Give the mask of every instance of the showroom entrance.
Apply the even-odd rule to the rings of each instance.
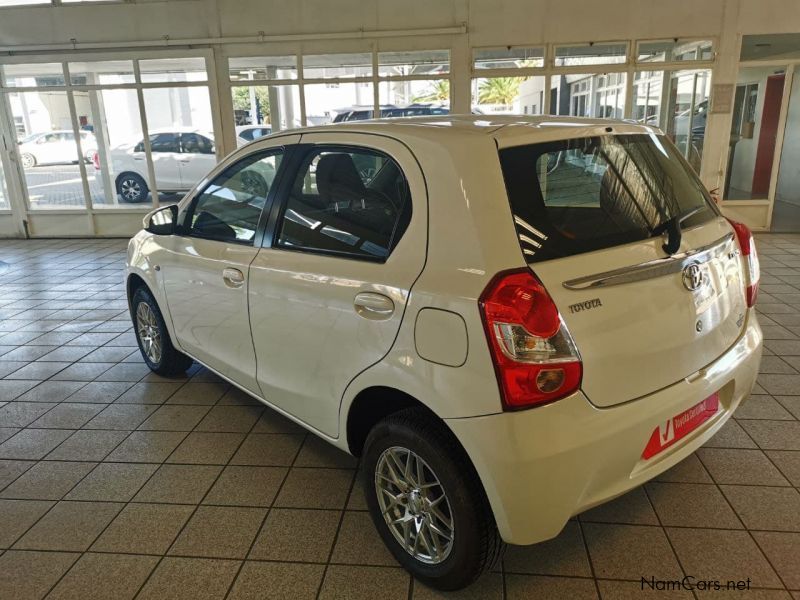
[[[207,51],[192,54],[171,52],[131,55],[104,54],[102,60],[92,60],[83,54],[80,60],[32,63],[20,59],[0,65],[2,105],[6,108],[6,126],[17,139],[15,161],[3,161],[7,171],[17,174],[17,190],[27,215],[24,226],[28,235],[113,235],[122,214],[129,213],[137,220],[143,210],[178,200],[179,192],[190,187],[217,162],[214,140],[219,138],[207,66]],[[111,210],[121,214],[114,217],[103,216]]]
[[[772,232],[800,231],[800,100],[800,35],[794,34],[744,36],[742,44],[733,108],[724,195],[726,205],[747,210],[760,209],[764,212],[766,223]]]

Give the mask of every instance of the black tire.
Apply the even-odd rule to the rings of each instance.
[[[141,286],[135,292],[131,301],[131,315],[134,327],[134,331],[140,351],[145,362],[152,371],[163,376],[174,376],[185,372],[194,363],[191,358],[175,349],[172,343],[162,315],[155,300],[150,292],[145,286]],[[152,316],[153,327],[157,329],[160,342],[160,351],[157,356],[148,353],[147,343],[143,341],[143,335],[140,331],[140,324],[137,317],[141,305],[146,305],[140,310],[144,311],[149,310]]]
[[[116,182],[117,192],[121,201],[135,203],[145,201],[149,193],[149,189],[145,180],[140,175],[131,172],[127,172],[122,174],[118,177]]]
[[[441,590],[458,590],[468,585],[493,566],[502,555],[505,546],[500,537],[487,499],[477,474],[468,457],[450,430],[424,409],[406,409],[390,416],[379,422],[370,432],[365,444],[362,463],[362,476],[367,502],[372,519],[385,544],[397,560],[417,579],[429,586]],[[440,486],[431,489],[442,491],[447,497],[446,503],[440,503],[452,525],[452,541],[445,558],[436,564],[432,564],[412,555],[394,535],[383,515],[378,498],[376,469],[381,458],[390,448],[408,449],[423,460],[428,474],[436,477]],[[401,500],[402,511],[408,512],[411,500]],[[439,526],[442,521],[433,521]]]

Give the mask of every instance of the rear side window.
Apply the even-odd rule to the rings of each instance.
[[[282,247],[360,258],[382,260],[388,257],[410,222],[411,206],[408,184],[398,164],[385,154],[367,149],[353,149],[317,148],[307,156],[292,186],[286,207],[279,226],[277,244]]]
[[[500,149],[500,162],[520,244],[527,261],[534,262],[584,253],[655,237],[654,229],[666,221],[699,206],[705,208],[683,222],[682,227],[687,228],[709,221],[717,215],[702,184],[671,143],[662,136],[640,134],[590,137]]]

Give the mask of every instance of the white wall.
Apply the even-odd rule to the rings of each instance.
[[[184,0],[154,1],[139,0],[118,4],[98,4],[33,7],[8,7],[0,9],[0,43],[4,46],[68,42],[72,37],[79,42],[123,42],[130,41],[225,36],[300,34],[449,26],[468,23],[471,45],[540,43],[546,41],[575,41],[665,37],[720,36],[726,18],[733,12],[737,30],[728,33],[775,33],[800,31],[800,4],[795,0],[621,0],[598,2],[582,0],[407,0],[380,0],[369,2],[365,0],[305,0],[293,2],[282,0]]]

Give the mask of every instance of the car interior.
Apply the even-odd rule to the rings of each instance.
[[[408,185],[398,165],[393,161],[381,155],[367,153],[323,152],[310,157],[292,186],[279,237],[279,245],[312,248],[333,253],[344,253],[381,258],[389,255],[393,238],[399,238],[396,232],[404,230],[410,220],[411,205],[408,201]]]

